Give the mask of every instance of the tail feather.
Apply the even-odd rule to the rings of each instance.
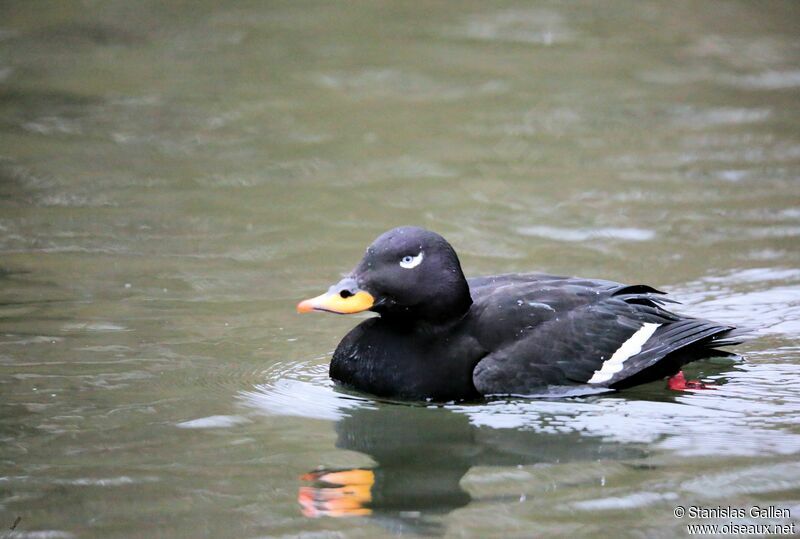
[[[751,328],[743,327],[733,327],[729,331],[713,336],[706,345],[710,348],[715,348],[721,346],[729,346],[743,343],[753,337],[753,331]]]
[[[608,386],[617,389],[653,380],[677,372],[684,364],[715,354],[714,347],[737,343],[741,334],[734,326],[722,325],[708,320],[688,318],[666,324],[657,330],[645,344],[640,352],[625,362],[625,367],[608,381]]]

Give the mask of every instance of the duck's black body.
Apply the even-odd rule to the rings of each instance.
[[[465,279],[454,251],[442,237],[423,229],[404,227],[387,232],[376,240],[352,275],[323,296],[301,303],[301,310],[327,310],[337,312],[358,312],[362,307],[350,311],[347,302],[367,298],[368,308],[382,315],[362,322],[345,337],[335,351],[330,368],[330,377],[348,386],[380,396],[406,399],[443,401],[473,399],[490,395],[559,394],[567,387],[594,390],[621,389],[676,374],[685,363],[717,353],[712,347],[736,343],[731,326],[675,314],[662,307],[667,300],[660,291],[641,285],[628,286],[608,281],[571,278],[540,274],[514,274]]]

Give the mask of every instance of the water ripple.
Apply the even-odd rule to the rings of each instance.
[[[788,429],[782,416],[774,414],[787,404],[780,399],[772,399],[768,404],[738,399],[724,387],[715,391],[713,397],[689,395],[680,398],[680,402],[658,402],[611,397],[562,401],[508,401],[479,406],[458,406],[453,408],[467,415],[474,425],[498,428],[516,428],[551,434],[577,432],[590,436],[600,436],[607,440],[622,443],[648,443],[663,449],[669,449],[680,455],[707,456],[751,456],[769,454],[795,454],[800,452],[800,436]],[[795,414],[800,412],[800,402],[791,407]],[[753,413],[752,407],[758,408],[761,413]],[[736,442],[731,441],[735,434]]]
[[[629,241],[645,241],[653,239],[656,234],[653,230],[634,228],[598,227],[590,228],[569,228],[546,226],[532,226],[530,227],[521,227],[516,229],[518,233],[528,236],[536,236],[558,241],[571,242],[581,242],[598,239],[607,239]]]
[[[794,269],[782,268],[754,268],[743,270],[735,270],[722,275],[711,275],[699,280],[687,284],[683,290],[676,290],[675,295],[682,298],[690,307],[693,314],[723,321],[729,321],[738,325],[750,327],[758,334],[771,334],[796,335],[800,334],[800,272]]]
[[[272,366],[265,374],[266,381],[255,385],[252,390],[241,391],[238,396],[242,402],[260,413],[272,416],[292,416],[328,420],[338,420],[345,416],[347,411],[355,408],[370,407],[373,402],[369,399],[337,392],[327,373],[327,365],[312,365],[308,363],[279,363]]]
[[[500,11],[473,15],[466,18],[462,25],[447,32],[449,36],[486,41],[518,43],[549,46],[570,41],[575,37],[572,29],[567,25],[563,16],[556,11],[541,9],[512,9]]]

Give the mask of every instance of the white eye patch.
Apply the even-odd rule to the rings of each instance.
[[[423,252],[421,252],[415,256],[407,255],[402,258],[400,262],[400,266],[406,269],[412,269],[418,266],[422,262],[423,258]]]

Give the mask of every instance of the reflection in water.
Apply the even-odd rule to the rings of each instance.
[[[475,425],[468,416],[446,408],[386,404],[377,407],[353,409],[336,423],[337,447],[366,454],[377,463],[372,469],[318,470],[302,476],[313,485],[300,487],[298,499],[306,516],[369,516],[393,532],[410,531],[433,533],[440,525],[433,517],[467,505],[473,499],[460,482],[473,466],[501,466],[510,467],[535,464],[630,459],[643,456],[644,452],[635,445],[609,442],[600,437],[583,435],[579,432],[549,433]]]
[[[611,395],[592,395],[560,399],[500,400],[479,404],[415,405],[377,401],[336,388],[327,376],[325,364],[281,363],[266,373],[269,379],[240,394],[240,400],[253,412],[270,416],[292,416],[335,421],[336,447],[367,455],[375,465],[347,469],[321,467],[302,475],[297,498],[304,516],[364,517],[393,532],[443,534],[446,514],[468,505],[514,504],[539,497],[543,484],[535,481],[501,492],[482,492],[486,486],[469,479],[483,466],[497,467],[499,475],[523,473],[518,467],[537,464],[551,466],[554,476],[576,473],[580,482],[595,473],[605,477],[619,461],[657,456],[666,451],[679,459],[726,456],[743,458],[761,455],[791,455],[800,449],[800,436],[787,425],[787,411],[800,409],[795,389],[782,380],[797,379],[796,366],[786,366],[782,369],[750,363],[735,363],[729,358],[717,358],[695,363],[686,374],[714,384],[715,390],[669,391],[662,382]],[[646,490],[620,495],[601,493],[569,504],[581,510],[621,510],[628,506],[649,507],[672,502],[679,495],[670,491],[652,493]],[[768,393],[751,389],[757,379],[772,390]],[[691,493],[697,489],[691,481],[675,488]],[[693,482],[702,484],[719,480],[711,475]],[[641,467],[652,467],[651,457]],[[736,432],[736,443],[731,443],[731,433]],[[321,461],[309,462],[309,468]],[[578,462],[577,470],[569,465]]]

